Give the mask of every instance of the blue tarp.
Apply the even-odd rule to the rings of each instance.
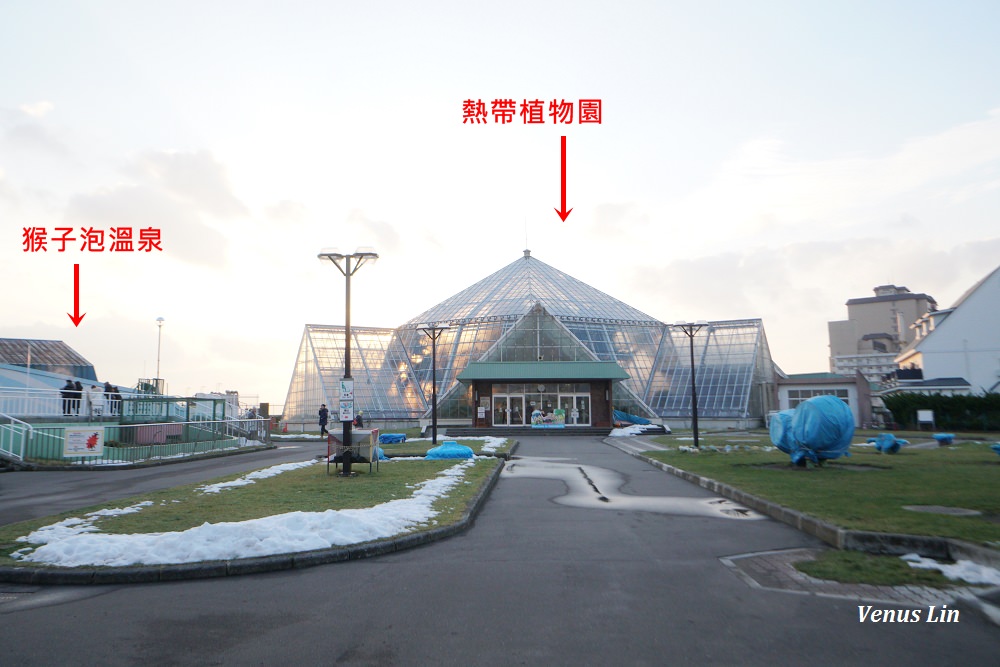
[[[772,415],[770,421],[769,430],[772,443],[780,450],[789,455],[798,448],[792,436],[791,431],[792,417],[795,410],[785,410]]]
[[[770,428],[771,439],[775,446],[789,454],[792,463],[804,465],[806,460],[818,463],[822,460],[833,459],[849,454],[849,448],[854,432],[854,420],[850,408],[839,398],[826,395],[811,398],[801,403],[792,411],[782,411],[772,417]],[[784,416],[791,412],[790,418]]]
[[[1000,456],[1000,442],[997,443],[991,446],[991,449]]]
[[[892,433],[881,433],[875,438],[871,438],[867,441],[874,444],[876,450],[885,454],[893,454],[897,453],[902,445],[910,444],[906,441],[901,439],[897,439]]]
[[[615,423],[621,423],[625,422],[638,425],[647,425],[651,424],[650,420],[623,412],[618,410],[613,410],[613,416]]]
[[[950,433],[939,433],[932,436],[938,442],[939,446],[952,445],[955,435]]]
[[[470,459],[474,457],[474,453],[471,448],[459,444],[455,441],[445,441],[440,445],[429,450],[426,455],[426,459],[434,460],[443,459]]]
[[[379,444],[390,444],[406,442],[406,434],[398,434],[384,433],[379,435]]]
[[[374,455],[377,460],[381,461],[385,461],[389,460],[382,449],[382,448],[376,446],[374,451],[376,451]]]

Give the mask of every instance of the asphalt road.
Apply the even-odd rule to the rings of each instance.
[[[671,514],[669,502],[649,503],[656,511],[643,510],[641,500],[620,510],[611,502],[567,504],[567,481],[516,474],[502,476],[471,530],[434,544],[373,559],[261,575],[160,584],[102,587],[26,587],[0,584],[0,628],[4,663],[14,665],[676,665],[996,665],[1000,632],[977,617],[964,615],[957,624],[860,623],[856,601],[752,589],[719,561],[720,557],[760,551],[818,545],[816,541],[778,522]],[[621,479],[620,495],[682,498],[678,506],[712,496],[703,490],[642,463],[594,438],[526,438],[522,442],[516,463],[527,469],[541,460],[579,464],[596,487]],[[218,473],[212,466],[199,471],[184,464],[149,470],[108,473],[10,473],[0,476],[0,486],[17,499],[27,476],[45,506],[62,505],[82,495],[100,500],[112,485],[136,490],[197,480],[181,478]],[[312,455],[309,446],[299,451],[277,450],[273,457]],[[238,464],[218,459],[222,468]]]

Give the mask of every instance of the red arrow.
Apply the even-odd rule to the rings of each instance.
[[[80,314],[80,264],[74,264],[74,314],[71,315],[67,313],[74,325],[78,327],[86,313]]]
[[[561,140],[561,209],[554,209],[564,222],[573,209],[566,209],[566,137],[562,135]]]

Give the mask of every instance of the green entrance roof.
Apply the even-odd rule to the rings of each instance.
[[[617,364],[613,362],[584,361],[550,362],[470,362],[458,376],[459,381],[466,382],[481,380],[514,381],[521,380],[531,381],[539,380],[625,380],[629,378],[628,374]]]

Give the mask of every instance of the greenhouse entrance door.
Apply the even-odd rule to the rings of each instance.
[[[493,399],[495,407],[494,416],[494,426],[524,426],[525,422],[524,412],[525,398],[523,395],[494,395]]]

